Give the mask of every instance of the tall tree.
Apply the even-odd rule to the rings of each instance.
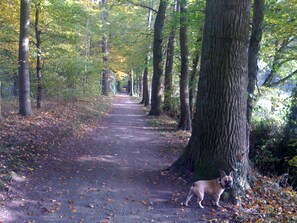
[[[180,42],[181,60],[181,64],[180,87],[180,110],[181,108],[180,118],[178,126],[179,129],[184,130],[191,130],[191,118],[189,98],[189,58],[188,35],[188,1],[186,0],[180,0],[180,14],[181,12],[180,21]]]
[[[42,44],[41,37],[42,31],[40,27],[40,21],[39,23],[40,18],[41,8],[41,1],[34,1],[35,7],[35,24],[34,22],[35,35],[36,43],[35,44],[37,49],[36,62],[36,66],[37,86],[37,97],[36,101],[37,105],[37,109],[41,107],[42,95],[42,76],[41,69],[42,71],[41,53],[42,55],[41,46],[41,42]]]
[[[168,37],[168,40],[166,54],[165,72],[164,85],[164,102],[163,111],[169,114],[171,113],[172,108],[172,96],[173,90],[172,75],[173,69],[174,55],[174,51],[175,45],[174,47],[176,31],[175,16],[177,9],[177,0],[174,0],[174,3],[172,7],[173,15],[172,14],[173,20],[171,26],[171,31]]]
[[[168,0],[160,0],[160,2],[154,26],[154,33],[153,54],[153,74],[152,83],[151,104],[151,109],[149,113],[149,115],[153,115],[157,116],[161,114],[161,97],[162,93],[161,84],[161,77],[163,73],[163,58],[162,54],[163,30],[165,18],[166,10],[168,4]]]
[[[108,35],[109,34],[105,33],[102,38],[101,42],[101,46],[102,50],[104,67],[102,75],[102,91],[103,95],[108,96],[109,94],[109,78],[110,74],[109,63],[109,40]],[[103,13],[102,17],[104,22],[106,23],[108,18],[108,12],[104,10]],[[101,10],[102,8],[103,10],[107,3],[107,0],[102,0],[100,3]]]
[[[148,52],[145,58],[145,67],[143,73],[143,92],[142,96],[143,96],[141,103],[142,104],[144,104],[144,106],[149,106],[149,102],[150,102],[149,98],[149,94],[148,79],[148,67],[149,57]]]
[[[262,36],[262,29],[264,17],[264,0],[254,0],[253,15],[252,29],[251,34],[249,45],[248,56],[248,82],[247,93],[248,91],[247,100],[247,125],[246,132],[247,130],[246,145],[248,149],[249,147],[249,142],[251,126],[251,122],[253,106],[254,93],[256,82],[258,70],[258,61],[260,46],[260,44]]]
[[[200,52],[198,49],[195,53],[192,65],[192,69],[190,75],[189,92],[189,99],[190,109],[191,117],[193,117],[194,109],[194,104],[196,92],[198,76],[198,67],[200,59]]]
[[[29,116],[34,114],[31,107],[30,88],[29,65],[29,59],[28,55],[29,51],[29,37],[30,15],[30,0],[21,0],[20,11],[20,24],[19,47],[18,66],[19,88],[19,113],[24,116]]]
[[[147,50],[145,57],[144,67],[142,85],[143,83],[142,92],[142,100],[140,103],[145,105],[143,106],[148,106],[150,103],[149,91],[148,80],[148,74],[149,68],[148,70],[149,62],[149,56],[151,49],[150,45],[149,47],[148,45]],[[151,31],[153,12],[152,14],[153,10],[151,9],[152,5],[152,1],[149,1],[149,6],[147,16],[147,28],[148,34],[146,35],[146,39],[149,39],[149,32]]]
[[[130,73],[129,78],[130,76],[129,85],[130,96],[133,96],[134,94],[134,72],[132,68],[130,71]]]
[[[0,81],[0,124],[3,120],[2,111],[2,92],[1,79]]]
[[[189,168],[194,171],[195,178],[200,179],[208,179],[217,177],[219,169],[235,172],[235,192],[240,192],[246,187],[248,187],[247,176],[248,166],[248,158],[247,149],[245,145],[246,129],[246,95],[248,71],[248,51],[250,0],[207,0],[205,13],[206,11],[201,61],[201,67],[199,79],[195,118],[193,122],[193,131],[189,142],[182,156],[175,162],[174,167],[180,168]]]

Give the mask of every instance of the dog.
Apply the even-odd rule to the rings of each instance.
[[[220,198],[225,189],[228,189],[232,187],[233,183],[233,172],[231,172],[228,176],[224,171],[219,172],[221,174],[220,178],[215,179],[211,180],[204,180],[196,181],[191,187],[185,203],[183,204],[188,207],[188,203],[194,194],[196,194],[198,198],[197,202],[200,208],[204,208],[204,206],[202,206],[202,203],[204,196],[205,193],[209,194],[213,194],[215,199],[215,203],[217,207],[221,207],[219,203]]]

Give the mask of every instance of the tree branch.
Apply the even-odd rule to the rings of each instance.
[[[155,13],[157,13],[157,10],[156,10],[151,7],[150,6],[138,3],[136,3],[130,0],[128,0],[128,2],[135,6],[137,6],[145,8],[150,10],[154,12]]]
[[[297,68],[296,70],[286,77],[280,80],[270,84],[271,87],[274,87],[282,83],[283,83],[292,77],[297,74]]]

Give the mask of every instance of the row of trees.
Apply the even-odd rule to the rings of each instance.
[[[20,2],[4,0],[0,2],[1,10],[0,58],[2,89],[2,96],[9,90],[14,93],[16,88],[17,50],[29,42],[27,37],[18,47],[19,22],[28,29],[31,25],[29,35],[30,49],[27,53],[29,59],[19,59],[19,76],[21,77],[22,62],[30,63],[23,68],[32,74],[26,83],[30,83],[34,90],[23,89],[19,86],[20,101],[29,102],[28,94],[36,98],[38,108],[43,95],[59,98],[69,98],[102,93],[106,96],[114,85],[111,81],[122,78],[123,71],[129,74],[131,95],[137,93],[142,96],[142,102],[146,107],[151,103],[150,115],[159,115],[164,112],[168,114],[177,114],[179,118],[179,128],[185,130],[193,129],[191,139],[184,153],[174,166],[183,170],[189,168],[194,171],[197,178],[210,178],[216,175],[218,169],[235,170],[238,188],[247,185],[249,145],[249,135],[252,128],[252,111],[264,91],[277,88],[284,90],[282,94],[290,91],[296,83],[296,17],[296,0],[279,1],[275,0],[263,0],[224,1],[220,0],[211,1],[195,0],[122,0],[118,1],[108,0],[91,1],[87,0],[75,1],[41,0],[22,0],[22,4],[31,5],[31,14],[16,11]],[[19,14],[27,16],[20,18]],[[27,94],[27,99],[21,98]]]

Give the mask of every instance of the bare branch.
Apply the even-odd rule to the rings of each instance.
[[[139,3],[136,3],[130,0],[128,0],[128,2],[135,6],[137,6],[141,7],[146,8],[154,12],[155,13],[157,13],[157,10],[156,10],[151,7],[150,6]]]
[[[274,87],[282,83],[283,83],[292,77],[297,74],[297,70],[295,70],[295,71],[291,73],[291,74],[284,78],[280,80],[270,84],[270,87]]]

